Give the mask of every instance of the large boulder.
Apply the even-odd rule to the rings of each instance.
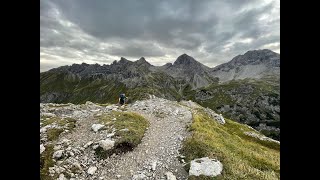
[[[107,140],[103,140],[99,141],[99,145],[103,150],[107,150],[112,149],[115,143],[116,142],[109,139],[105,139]]]
[[[97,167],[92,166],[88,169],[87,173],[91,175],[92,175],[96,172],[97,168]]]
[[[222,162],[221,164],[218,160],[212,159],[207,158],[209,157],[205,157],[203,158],[195,159],[191,161],[190,169],[189,172],[189,176],[193,175],[196,176],[204,175],[205,176],[214,177],[221,174],[223,167]]]
[[[64,150],[59,150],[55,152],[54,152],[52,157],[55,159],[58,159],[62,157],[63,153]]]
[[[165,174],[167,178],[167,180],[176,180],[176,176],[174,176],[172,172],[166,172],[166,174]]]
[[[91,127],[93,131],[97,132],[104,127],[105,127],[105,125],[99,124],[93,124]]]

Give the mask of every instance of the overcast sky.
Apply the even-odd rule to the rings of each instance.
[[[143,56],[149,62],[154,65],[162,65],[168,62],[174,62],[179,55],[186,53],[207,66],[212,67],[231,60],[236,55],[243,54],[249,50],[260,49],[270,49],[280,54],[280,0],[40,0],[40,72],[59,66],[85,62],[89,64],[97,63],[102,64],[108,64],[123,57],[134,61]]]

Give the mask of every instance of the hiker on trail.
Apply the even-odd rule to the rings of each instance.
[[[119,97],[119,101],[120,105],[124,105],[125,103],[126,98],[127,98],[124,93],[121,93]]]

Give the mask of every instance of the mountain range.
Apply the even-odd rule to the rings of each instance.
[[[88,64],[84,63],[58,67],[45,72],[40,73],[40,102],[46,103],[50,102],[55,103],[73,103],[80,104],[89,101],[100,103],[117,103],[119,93],[124,92],[129,98],[129,102],[147,98],[152,95],[171,100],[192,100],[200,104],[205,107],[208,107],[222,114],[227,117],[242,123],[248,124],[266,135],[280,141],[280,54],[274,52],[270,50],[264,49],[262,50],[253,50],[237,56],[230,61],[212,68],[204,65],[187,54],[182,54],[172,63],[168,63],[162,66],[155,66],[151,64],[143,57],[135,61],[131,61],[121,57],[120,61],[114,61],[111,65]]]

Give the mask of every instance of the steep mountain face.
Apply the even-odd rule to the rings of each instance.
[[[230,118],[240,122],[248,124],[275,139],[280,139],[280,90],[279,86],[280,74],[280,55],[269,50],[254,50],[235,57],[229,62],[218,66],[214,68],[210,68],[200,63],[190,56],[184,54],[178,57],[174,63],[168,63],[162,66],[154,66],[147,62],[143,57],[135,61],[130,61],[122,57],[119,61],[114,61],[111,65],[85,64],[75,64],[52,69],[46,72],[40,73],[40,102],[46,103],[50,102],[55,103],[84,103],[88,101],[99,103],[117,103],[119,93],[122,92],[129,96],[129,101],[133,101],[146,98],[151,94],[171,100],[192,100],[206,107],[208,107]]]
[[[279,76],[280,72],[280,55],[270,50],[265,49],[263,50],[255,50],[246,52],[244,55],[239,55],[234,58],[229,62],[220,65],[212,69],[211,74],[212,76],[219,77],[220,82],[224,82],[232,80],[242,79],[249,78],[254,78],[258,79],[269,76]]]
[[[177,79],[179,79],[186,82],[191,85],[192,89],[196,89],[202,87],[204,87],[212,83],[217,82],[217,79],[209,75],[209,73],[211,69],[195,60],[193,57],[186,55],[188,54],[184,54],[180,56],[179,56],[172,66],[172,64],[167,64],[159,68],[155,68],[152,70],[157,71],[161,71]]]

